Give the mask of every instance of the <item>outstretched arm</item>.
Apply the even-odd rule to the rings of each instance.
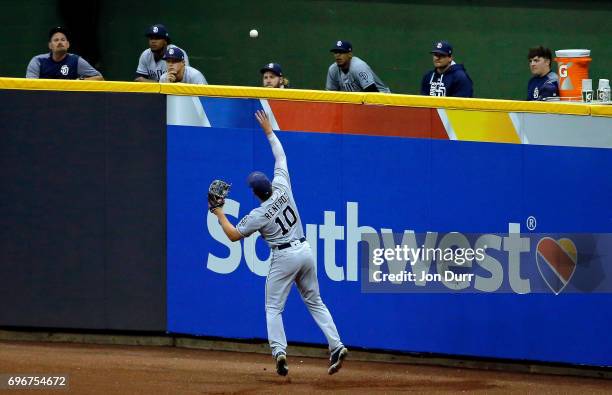
[[[225,214],[222,207],[217,207],[219,208],[214,209],[213,214],[217,216],[219,222],[224,232],[229,239],[234,242],[239,240],[245,237],[230,223]]]
[[[273,131],[268,115],[262,110],[258,110],[255,115],[257,119],[268,139],[270,143],[271,147],[275,160],[275,169],[280,168],[288,172],[287,165],[287,161],[285,153],[281,143]]]

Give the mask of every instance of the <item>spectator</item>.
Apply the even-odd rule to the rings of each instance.
[[[262,75],[262,87],[279,88],[289,88],[289,80],[283,76],[282,70],[280,64],[276,63],[267,63],[260,71]]]
[[[166,61],[162,58],[167,48],[180,48],[172,44],[169,34],[165,26],[161,24],[157,24],[149,27],[145,35],[148,39],[149,44],[149,48],[143,51],[139,59],[135,81],[140,82],[158,82],[162,74],[166,73],[167,69]],[[189,67],[189,62],[188,57],[185,51],[181,50],[184,54],[185,58],[185,64]]]
[[[528,101],[540,101],[545,100],[558,99],[559,95],[558,75],[551,70],[552,54],[551,49],[541,46],[529,49],[528,56],[530,71],[533,76],[528,83]]]
[[[352,46],[350,42],[346,41],[337,41],[330,52],[334,53],[335,62],[329,67],[326,84],[326,90],[335,91],[354,91],[381,92],[390,93],[389,89],[378,77],[372,70],[367,63],[352,54]]]
[[[421,83],[421,94],[432,96],[465,97],[473,97],[473,84],[463,65],[458,64],[454,61],[453,50],[451,44],[445,41],[440,41],[434,44],[432,51],[434,69],[425,74]]]
[[[171,83],[180,82],[190,84],[208,84],[202,73],[196,69],[185,64],[185,54],[179,47],[170,47],[166,49],[163,58],[167,64],[167,72],[161,76],[159,82],[167,82]]]
[[[79,56],[68,52],[70,45],[68,38],[69,35],[67,29],[60,27],[55,27],[50,29],[48,47],[51,52],[34,56],[29,63],[26,72],[26,78],[65,79],[70,79],[103,80],[103,76],[85,60]]]

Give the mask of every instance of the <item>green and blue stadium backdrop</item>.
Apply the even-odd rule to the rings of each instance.
[[[606,333],[612,322],[608,241],[611,230],[612,114],[607,106],[442,99],[374,94],[341,94],[255,89],[134,84],[8,80],[0,79],[2,158],[1,234],[0,326],[152,331],[231,338],[265,338],[264,286],[269,250],[257,236],[230,244],[207,209],[205,196],[209,183],[218,177],[234,184],[225,210],[235,222],[257,204],[246,185],[246,176],[255,169],[271,172],[274,158],[252,114],[260,108],[269,111],[287,153],[295,194],[309,242],[315,251],[321,291],[346,345],[365,348],[605,366],[611,366],[612,345]],[[530,242],[504,239],[486,251],[501,263],[503,278],[497,286],[486,266],[474,264],[475,280],[457,292],[367,292],[359,259],[362,234],[401,234],[406,231],[473,234],[520,235]],[[321,344],[325,341],[294,290],[289,299],[284,317],[289,341]],[[555,258],[547,255],[550,250],[575,266],[564,289],[541,287],[553,275],[567,282],[568,272],[554,272]],[[519,266],[510,264],[511,253],[528,249],[520,254]],[[549,260],[544,272],[533,267],[540,258]],[[98,90],[102,92],[49,92],[54,89]],[[580,235],[591,237],[591,250],[585,250]],[[575,283],[585,274],[592,282]],[[268,97],[263,99],[218,97]]]

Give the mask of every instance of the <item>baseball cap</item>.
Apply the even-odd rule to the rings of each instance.
[[[162,58],[164,60],[171,59],[180,61],[184,60],[185,56],[183,51],[180,48],[172,46],[174,47],[167,47]]]
[[[69,32],[67,28],[61,26],[58,26],[51,28],[49,32],[49,40],[51,40],[52,36],[56,33],[60,32],[63,33],[68,39],[69,33]]]
[[[335,52],[343,53],[352,52],[352,44],[348,41],[346,41],[338,40],[335,44],[330,50],[330,52],[332,52],[337,53]]]
[[[282,72],[281,65],[277,63],[269,63],[262,67],[260,71],[262,74],[269,70],[278,76],[283,76]]]
[[[434,43],[433,47],[430,53],[435,54],[452,55],[453,51],[452,45],[449,42],[445,41],[439,41],[435,43]]]
[[[265,198],[267,199],[272,193],[272,189],[271,184],[267,176],[263,173],[259,171],[254,171],[248,176],[247,181],[248,185],[253,189],[254,194],[263,199]]]
[[[163,24],[157,24],[150,26],[147,30],[145,36],[150,37],[154,37],[166,39],[167,41],[171,41],[170,40],[169,34],[166,28]]]

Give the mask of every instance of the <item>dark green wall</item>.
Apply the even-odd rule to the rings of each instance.
[[[126,0],[99,0],[96,5],[100,67],[107,79],[132,80],[139,54],[147,45],[142,32],[152,23],[166,23],[175,43],[187,50],[192,64],[203,72],[210,84],[259,85],[259,68],[270,60],[279,62],[295,88],[323,89],[327,68],[333,59],[328,50],[337,38],[353,41],[354,54],[366,60],[395,93],[417,93],[422,74],[431,67],[430,47],[434,40],[447,39],[454,44],[457,62],[465,64],[475,84],[475,96],[480,97],[521,99],[526,95],[526,82],[530,78],[525,55],[529,47],[542,44],[553,49],[588,48],[592,50],[593,60],[591,75],[595,79],[612,77],[606,66],[612,59],[611,33],[612,3],[605,1],[463,1],[296,1],[241,1],[237,0],[215,1],[188,0],[139,2]],[[19,54],[14,64],[3,61],[0,65],[0,75],[22,76],[30,56],[45,50],[46,32],[56,10],[46,4],[27,20],[26,34],[17,42],[8,40],[3,43],[4,55],[10,50]],[[1,24],[0,31],[4,37],[13,37],[8,24]],[[260,37],[252,40],[247,34],[251,28],[259,29]],[[10,1],[15,10],[34,7]],[[45,1],[24,2],[41,5]]]
[[[49,29],[57,23],[59,15],[55,1],[41,0],[1,0],[0,5],[0,35],[2,39],[0,43],[0,76],[7,77],[25,77],[27,65],[34,55],[45,52],[47,48],[47,41]]]

